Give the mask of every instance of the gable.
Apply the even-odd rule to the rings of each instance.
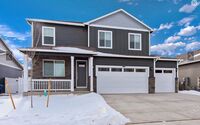
[[[2,52],[3,50],[3,52],[7,50],[7,49],[4,45],[0,39],[0,52]]]
[[[11,51],[4,41],[0,38],[0,53],[3,52],[1,53],[6,53],[4,52],[12,54],[11,55],[11,59],[9,59],[7,58],[7,54],[1,54],[0,57],[0,64],[5,65],[12,67],[18,68],[19,69],[23,69],[23,68],[20,63],[16,60]]]
[[[130,15],[126,12],[121,10],[122,11],[118,11],[107,16],[100,17],[100,18],[90,22],[91,25],[100,25],[107,26],[116,27],[127,28],[138,29],[151,31],[151,28],[147,26],[140,21],[136,18]]]

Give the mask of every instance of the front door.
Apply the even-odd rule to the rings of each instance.
[[[76,65],[76,88],[87,88],[87,61],[81,60],[77,60]]]

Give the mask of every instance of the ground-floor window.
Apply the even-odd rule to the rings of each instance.
[[[63,60],[43,60],[43,76],[46,77],[64,77],[65,75],[65,61]]]

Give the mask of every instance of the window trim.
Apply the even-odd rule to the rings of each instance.
[[[108,49],[112,49],[113,47],[113,38],[112,31],[106,30],[98,30],[98,48]],[[100,46],[100,32],[104,32],[105,33],[106,32],[111,33],[111,47],[104,47]]]
[[[141,51],[142,49],[142,34],[140,33],[128,33],[128,50],[136,50]],[[140,37],[140,48],[138,49],[134,48],[130,48],[130,36],[132,35],[139,35]]]
[[[43,66],[42,70],[43,68],[42,73],[43,77],[66,77],[65,64],[65,60],[61,60],[47,59],[43,59],[42,62],[42,68]],[[54,68],[53,66],[54,71],[53,75],[54,74],[53,76],[46,76],[44,73],[44,62],[47,61],[53,61],[53,64]],[[64,63],[64,76],[55,76],[55,70],[55,66],[54,66],[56,61],[63,61]]]
[[[55,34],[55,27],[42,26],[42,45],[49,46],[55,46],[55,39],[56,41]],[[53,39],[53,44],[45,44],[44,41],[44,29],[46,28],[53,29],[53,33],[54,31],[53,36],[54,34]]]

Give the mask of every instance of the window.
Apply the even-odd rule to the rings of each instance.
[[[99,30],[98,33],[98,48],[112,48],[112,31],[105,31]]]
[[[146,72],[146,69],[136,69],[136,72]]]
[[[55,28],[53,27],[42,27],[42,45],[55,46]]]
[[[162,70],[157,70],[154,72],[158,73],[162,73]]]
[[[141,34],[133,33],[129,33],[128,40],[129,51],[130,50],[141,50]]]
[[[112,68],[111,71],[114,72],[122,72],[122,68]]]
[[[108,71],[106,72],[110,71],[110,68],[98,68],[98,71]]]
[[[124,68],[124,72],[134,72],[134,68]]]
[[[43,76],[48,77],[64,77],[65,75],[65,62],[62,60],[44,60],[43,63]]]
[[[164,70],[164,73],[172,73],[172,70]]]

